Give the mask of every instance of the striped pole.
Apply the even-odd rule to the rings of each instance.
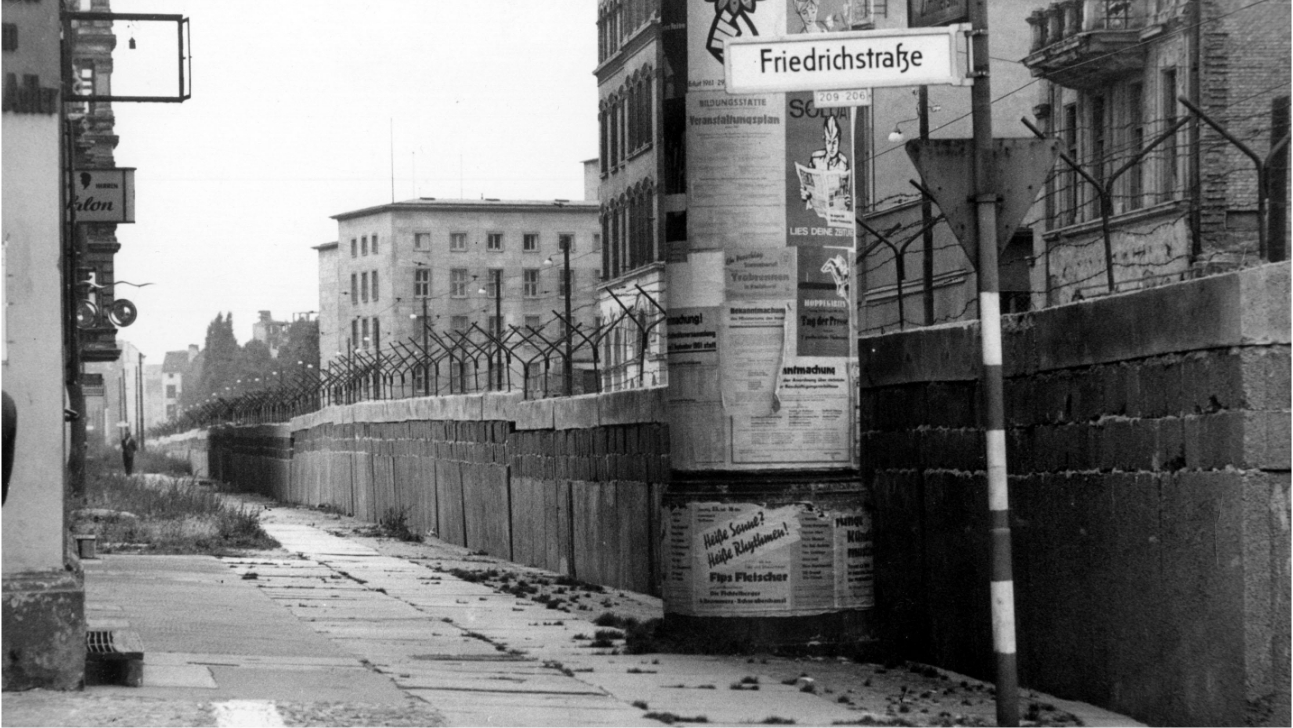
[[[988,498],[991,538],[990,542],[991,582],[990,588],[993,641],[996,660],[996,686],[997,720],[1002,727],[1019,725],[1017,659],[1015,632],[1011,539],[1009,516],[1002,366],[1003,359],[1000,314],[996,182],[994,178],[988,27],[986,0],[972,0],[970,7],[973,64],[972,113],[974,148],[974,201],[976,205],[976,232],[982,357],[983,361],[981,387],[984,403]]]

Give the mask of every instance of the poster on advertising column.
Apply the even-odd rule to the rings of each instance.
[[[724,93],[693,93],[686,97],[688,214],[687,218],[689,249],[694,250],[715,249],[736,246],[784,247],[784,205],[781,180],[784,169],[784,105],[780,95],[730,96]]]
[[[785,33],[787,0],[685,0],[688,4],[687,22],[688,34],[688,91],[723,91],[725,84],[724,53],[726,42],[734,38],[781,35]]]
[[[763,415],[731,418],[732,460],[733,464],[849,466],[853,462],[851,405],[848,358],[811,358],[785,357],[782,362],[776,379],[772,411]]]
[[[852,247],[807,246],[798,248],[797,312],[796,321],[796,354],[805,357],[848,357],[850,352],[850,270],[849,261],[852,257]]]
[[[850,110],[846,108],[816,108],[811,91],[786,94],[785,194],[787,241],[790,246],[851,244],[855,230],[852,148]]]
[[[697,616],[804,616],[845,609],[874,606],[869,514],[862,508],[822,508],[806,503],[775,505],[735,502],[693,502],[669,506],[665,521],[665,579],[666,611]]]

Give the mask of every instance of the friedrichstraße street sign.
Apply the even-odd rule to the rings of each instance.
[[[726,91],[733,94],[767,93],[928,85],[970,85],[970,80],[958,61],[957,40],[970,29],[966,23],[928,29],[893,29],[772,37],[752,36],[728,40],[725,49]]]

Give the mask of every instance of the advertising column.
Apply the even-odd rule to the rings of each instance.
[[[668,265],[669,309],[667,328],[673,480],[665,505],[665,607],[668,618],[746,631],[752,620],[783,620],[759,633],[790,643],[801,630],[835,631],[837,640],[859,640],[860,615],[873,605],[869,501],[858,477],[855,447],[855,348],[850,336],[850,273],[855,254],[852,127],[848,109],[817,109],[811,92],[738,95],[726,93],[723,60],[726,43],[733,39],[849,30],[850,0],[688,0],[687,182],[687,256]]]

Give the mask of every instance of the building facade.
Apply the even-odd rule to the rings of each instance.
[[[397,342],[421,341],[423,321],[433,334],[538,328],[549,338],[560,335],[565,304],[564,251],[569,247],[571,312],[581,331],[590,331],[596,323],[593,293],[602,255],[596,203],[587,201],[447,200],[420,198],[338,214],[338,242],[318,246],[321,295],[319,313],[321,363],[337,370],[353,352],[395,353]],[[585,346],[574,356],[576,369],[592,369],[592,355]]]
[[[117,222],[78,223],[76,230],[79,259],[78,281],[89,281],[94,284],[77,291],[83,298],[95,304],[99,314],[92,320],[84,322],[79,333],[82,359],[86,362],[107,362],[117,360],[120,350],[115,340],[116,328],[106,315],[115,300],[115,276],[114,255],[121,249],[116,234]],[[112,103],[104,101],[67,103],[65,113],[71,125],[74,150],[73,165],[76,170],[100,170],[116,168],[114,152],[118,142]],[[117,40],[111,21],[79,20],[70,22],[73,34],[72,53],[73,92],[111,94],[112,56]],[[109,0],[68,0],[68,10],[110,12]]]
[[[1287,257],[1287,157],[1272,159],[1270,216],[1259,220],[1258,174],[1253,159],[1192,112],[1182,96],[1263,161],[1288,128],[1290,72],[1290,11],[1288,3],[1251,4],[1232,0],[1142,0],[1127,2],[1069,0],[1050,4],[1026,17],[1031,30],[1031,48],[1023,62],[1040,81],[1034,111],[1043,131],[1060,139],[1063,151],[1078,165],[1059,164],[1048,181],[1035,249],[1032,281],[1036,300],[1047,306],[1111,292],[1130,290]]]
[[[668,384],[662,325],[652,326],[666,308],[664,274],[670,228],[678,232],[677,239],[685,241],[685,176],[681,125],[665,125],[666,108],[680,112],[686,85],[679,80],[686,69],[672,66],[665,60],[664,45],[668,38],[685,43],[684,13],[679,3],[661,5],[660,0],[606,0],[599,5],[597,78],[599,99],[599,183],[600,215],[604,245],[597,305],[599,317],[611,327],[602,341],[603,391]],[[663,17],[662,10],[678,17]]]
[[[4,393],[16,404],[14,459],[3,508],[3,689],[76,689],[84,677],[85,641],[83,573],[66,543],[64,396],[66,330],[64,324],[62,148],[59,2],[6,2],[3,15],[3,219],[3,296],[2,368]]]

